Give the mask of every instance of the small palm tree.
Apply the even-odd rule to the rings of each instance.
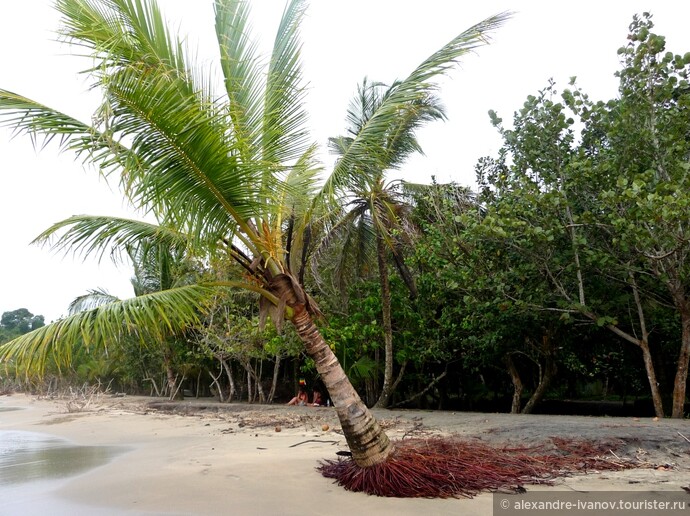
[[[64,229],[69,230],[57,241],[56,246],[77,253],[83,252],[87,256],[109,247],[112,260],[117,264],[122,261],[123,255],[127,255],[134,271],[131,281],[135,296],[142,296],[171,289],[186,284],[194,283],[199,277],[190,258],[186,255],[187,239],[171,228],[134,220],[112,217],[82,215],[71,217],[50,227],[33,241],[38,244],[49,243],[53,237]],[[72,315],[122,301],[118,298],[101,289],[94,289],[72,301],[68,313]],[[161,351],[171,398],[183,398],[173,366],[175,355],[174,336],[155,343]],[[99,236],[95,239],[83,239],[87,236]],[[155,239],[151,238],[152,233],[156,235]]]
[[[80,312],[0,347],[0,360],[40,370],[49,354],[68,361],[72,345],[96,346],[126,334],[136,333],[143,339],[159,340],[199,324],[204,310],[219,289],[243,288],[260,294],[263,310],[291,321],[329,391],[356,463],[363,468],[384,462],[392,451],[391,443],[352,386],[314,321],[319,312],[300,282],[298,243],[305,240],[310,211],[308,200],[319,169],[314,160],[315,149],[306,130],[305,93],[300,65],[299,27],[305,8],[303,0],[290,0],[283,14],[266,70],[248,33],[248,4],[239,0],[216,0],[214,4],[221,85],[211,69],[197,65],[181,40],[169,31],[155,0],[56,0],[56,7],[62,15],[62,35],[90,55],[95,63],[89,71],[94,87],[103,91],[103,101],[90,125],[15,93],[0,90],[0,117],[17,132],[58,140],[63,147],[91,163],[105,175],[117,174],[127,198],[143,211],[154,213],[161,223],[187,236],[190,252],[208,257],[219,253],[234,259],[244,271],[242,278],[178,286]],[[423,98],[434,88],[432,79],[448,70],[457,58],[486,43],[487,34],[503,23],[507,16],[499,15],[470,28],[430,57],[389,95],[349,150],[354,151],[389,126],[402,108]],[[57,243],[71,248],[88,241],[90,250],[102,252],[115,237],[101,226],[65,233]],[[117,234],[129,235],[130,227],[123,227]],[[166,235],[151,232],[152,240]]]
[[[386,173],[401,166],[410,154],[422,151],[415,134],[416,130],[425,123],[446,118],[438,97],[426,91],[401,107],[377,139],[370,139],[358,147],[358,138],[367,138],[368,123],[376,119],[377,111],[387,108],[386,101],[402,85],[398,81],[390,87],[380,83],[370,83],[365,77],[350,105],[347,116],[347,135],[330,139],[331,150],[340,156],[334,168],[332,179],[338,199],[344,200],[344,206],[333,223],[323,245],[338,242],[342,247],[341,260],[346,260],[349,255],[355,255],[359,271],[375,261],[377,265],[381,295],[385,359],[383,384],[376,406],[387,407],[394,388],[393,373],[394,357],[390,283],[388,269],[388,257],[391,256],[412,297],[416,298],[417,292],[413,277],[405,264],[402,253],[403,241],[413,230],[408,218],[409,206],[403,201],[398,182],[386,181]],[[337,267],[335,271],[342,271],[345,267]]]

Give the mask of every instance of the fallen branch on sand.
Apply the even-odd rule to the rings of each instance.
[[[333,444],[337,444],[341,441],[333,440],[326,440],[308,439],[310,440],[303,441],[289,446],[289,448],[293,448],[304,444],[311,443],[318,443]]]

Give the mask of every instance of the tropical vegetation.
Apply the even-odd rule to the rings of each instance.
[[[235,264],[219,272],[221,276],[188,284],[158,284],[162,290],[147,291],[135,298],[107,303],[75,314],[15,340],[2,348],[2,361],[41,372],[48,357],[68,365],[79,350],[103,350],[130,335],[160,345],[201,325],[202,318],[220,292],[236,287],[259,294],[260,318],[270,317],[279,329],[284,319],[291,321],[335,406],[355,462],[364,468],[385,461],[393,446],[355,390],[315,322],[322,314],[301,280],[310,249],[308,235],[317,230],[321,215],[328,212],[343,179],[334,173],[318,192],[313,190],[319,169],[306,125],[305,94],[300,61],[299,25],[305,9],[303,1],[293,0],[286,8],[265,70],[248,31],[249,5],[237,0],[216,0],[215,16],[222,86],[218,91],[213,72],[197,64],[178,36],[169,30],[156,2],[140,0],[58,0],[55,5],[62,16],[62,36],[88,53],[95,63],[89,72],[94,87],[102,90],[103,100],[89,125],[10,91],[0,91],[0,106],[6,124],[33,137],[57,138],[63,148],[90,162],[106,176],[117,175],[123,192],[134,206],[156,218],[158,225],[106,218],[70,219],[49,229],[40,239],[56,237],[52,245],[91,254],[126,247],[145,240],[148,246],[169,251],[178,239],[184,239],[187,253],[206,265],[223,258]],[[486,42],[487,34],[502,24],[505,14],[490,18],[458,35],[418,67],[381,102],[339,162],[344,170],[365,160],[378,161],[376,154],[391,130],[435,90],[434,78],[448,71],[458,58]]]
[[[142,213],[142,220],[79,215],[53,225],[35,240],[59,250],[132,264],[136,297],[120,300],[96,289],[73,302],[69,316],[45,326],[32,323],[0,348],[4,371],[37,388],[46,374],[105,381],[125,391],[169,395],[214,395],[222,401],[241,399],[262,402],[289,399],[301,378],[321,385],[335,406],[357,467],[384,465],[394,448],[368,407],[413,406],[427,408],[532,412],[564,399],[615,400],[604,411],[633,409],[639,415],[685,417],[690,350],[689,193],[690,149],[690,56],[666,51],[664,37],[654,34],[651,14],[635,16],[620,54],[619,96],[609,101],[594,101],[572,81],[562,90],[553,80],[525,101],[508,126],[494,111],[489,116],[504,142],[497,154],[478,161],[476,191],[458,184],[412,184],[390,178],[420,146],[415,134],[422,125],[445,119],[437,82],[463,55],[483,45],[509,15],[496,15],[459,34],[401,81],[361,83],[347,113],[346,134],[328,141],[337,158],[333,170],[324,170],[308,131],[298,29],[306,7],[301,0],[288,2],[266,68],[248,34],[249,4],[239,0],[214,1],[221,85],[195,61],[152,0],[56,0],[62,19],[62,36],[94,59],[88,75],[104,96],[92,123],[85,123],[18,94],[0,89],[0,121],[17,132],[58,144],[119,183],[123,195]],[[27,310],[6,320],[32,320]]]

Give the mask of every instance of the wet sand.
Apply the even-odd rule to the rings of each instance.
[[[486,492],[472,499],[388,499],[347,492],[316,472],[318,460],[334,458],[336,451],[347,449],[333,408],[240,405],[220,405],[213,401],[195,400],[174,404],[141,397],[103,398],[83,411],[69,412],[65,400],[48,400],[17,394],[0,398],[0,431],[26,431],[67,440],[70,444],[93,447],[119,447],[123,452],[84,472],[61,478],[13,483],[5,481],[13,468],[0,468],[0,514],[102,515],[127,514],[185,515],[258,514],[310,515],[369,514],[385,515],[448,514],[484,515],[492,513],[492,495]],[[618,472],[597,472],[565,478],[552,487],[528,486],[528,490],[627,491],[679,491],[690,484],[690,426],[687,421],[567,416],[517,416],[494,414],[386,410],[374,412],[393,439],[413,436],[454,435],[496,443],[536,444],[554,437],[597,439],[619,444],[617,453],[622,459],[639,461],[648,467]]]

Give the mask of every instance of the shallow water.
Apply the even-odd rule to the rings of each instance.
[[[44,434],[21,431],[0,431],[0,487],[39,480],[59,479],[80,474],[90,469],[103,465],[117,455],[123,452],[124,448],[101,446],[79,446],[72,444],[67,441]]]
[[[50,493],[60,486],[70,477],[86,473],[93,468],[104,465],[117,455],[127,451],[125,447],[101,446],[79,446],[62,439],[45,434],[25,431],[8,431],[0,430],[0,514],[20,514],[24,516],[43,515],[96,515],[111,516],[119,513],[107,508],[97,508],[81,506],[53,497]],[[6,411],[11,408],[0,407],[0,411]]]

